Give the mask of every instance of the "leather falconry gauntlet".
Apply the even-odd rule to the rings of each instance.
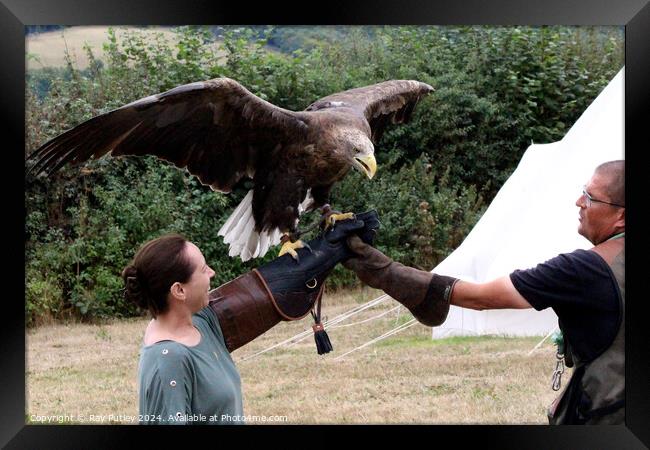
[[[325,280],[336,264],[354,255],[347,246],[346,239],[353,234],[360,237],[360,241],[372,243],[375,231],[380,226],[375,210],[355,215],[355,218],[337,222],[335,226],[307,243],[311,249],[304,248],[298,249],[299,262],[286,254],[223,285],[209,292],[209,306],[217,315],[227,348],[231,352],[258,337],[281,321],[291,321],[301,319],[310,313],[322,295]],[[312,312],[321,331],[320,316]]]
[[[393,260],[355,236],[349,236],[348,245],[356,256],[342,263],[347,268],[353,270],[361,281],[374,288],[380,289],[406,307],[420,323],[429,326],[438,326],[444,322],[449,311],[451,295],[454,286],[458,279],[452,277],[444,276],[406,266]]]

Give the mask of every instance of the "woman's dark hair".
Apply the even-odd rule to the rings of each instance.
[[[149,310],[154,318],[159,314],[165,312],[168,308],[167,296],[172,285],[176,282],[186,283],[190,278],[194,270],[185,252],[187,241],[183,236],[176,234],[167,234],[143,244],[134,257],[132,262],[123,270],[122,275],[125,285],[124,295],[127,300],[133,302],[142,308]]]

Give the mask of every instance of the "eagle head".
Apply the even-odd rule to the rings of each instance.
[[[371,180],[376,172],[377,166],[374,154],[374,147],[371,141],[363,131],[356,129],[348,129],[343,131],[347,156],[352,167],[364,174]]]

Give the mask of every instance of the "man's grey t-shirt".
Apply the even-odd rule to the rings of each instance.
[[[216,315],[207,307],[192,316],[193,323],[201,335],[201,341],[195,346],[187,346],[171,340],[164,340],[141,348],[138,373],[139,402],[140,424],[230,424],[243,423],[243,411],[240,375],[227,349]]]

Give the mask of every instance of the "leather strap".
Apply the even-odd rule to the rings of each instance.
[[[252,273],[254,273],[262,284],[278,314],[286,321],[298,320],[303,318],[308,315],[315,302],[322,290],[327,274],[318,274],[321,280],[317,280],[317,285],[321,285],[318,290],[314,289],[292,290],[273,295],[271,290],[263,275],[257,269],[253,269]]]

